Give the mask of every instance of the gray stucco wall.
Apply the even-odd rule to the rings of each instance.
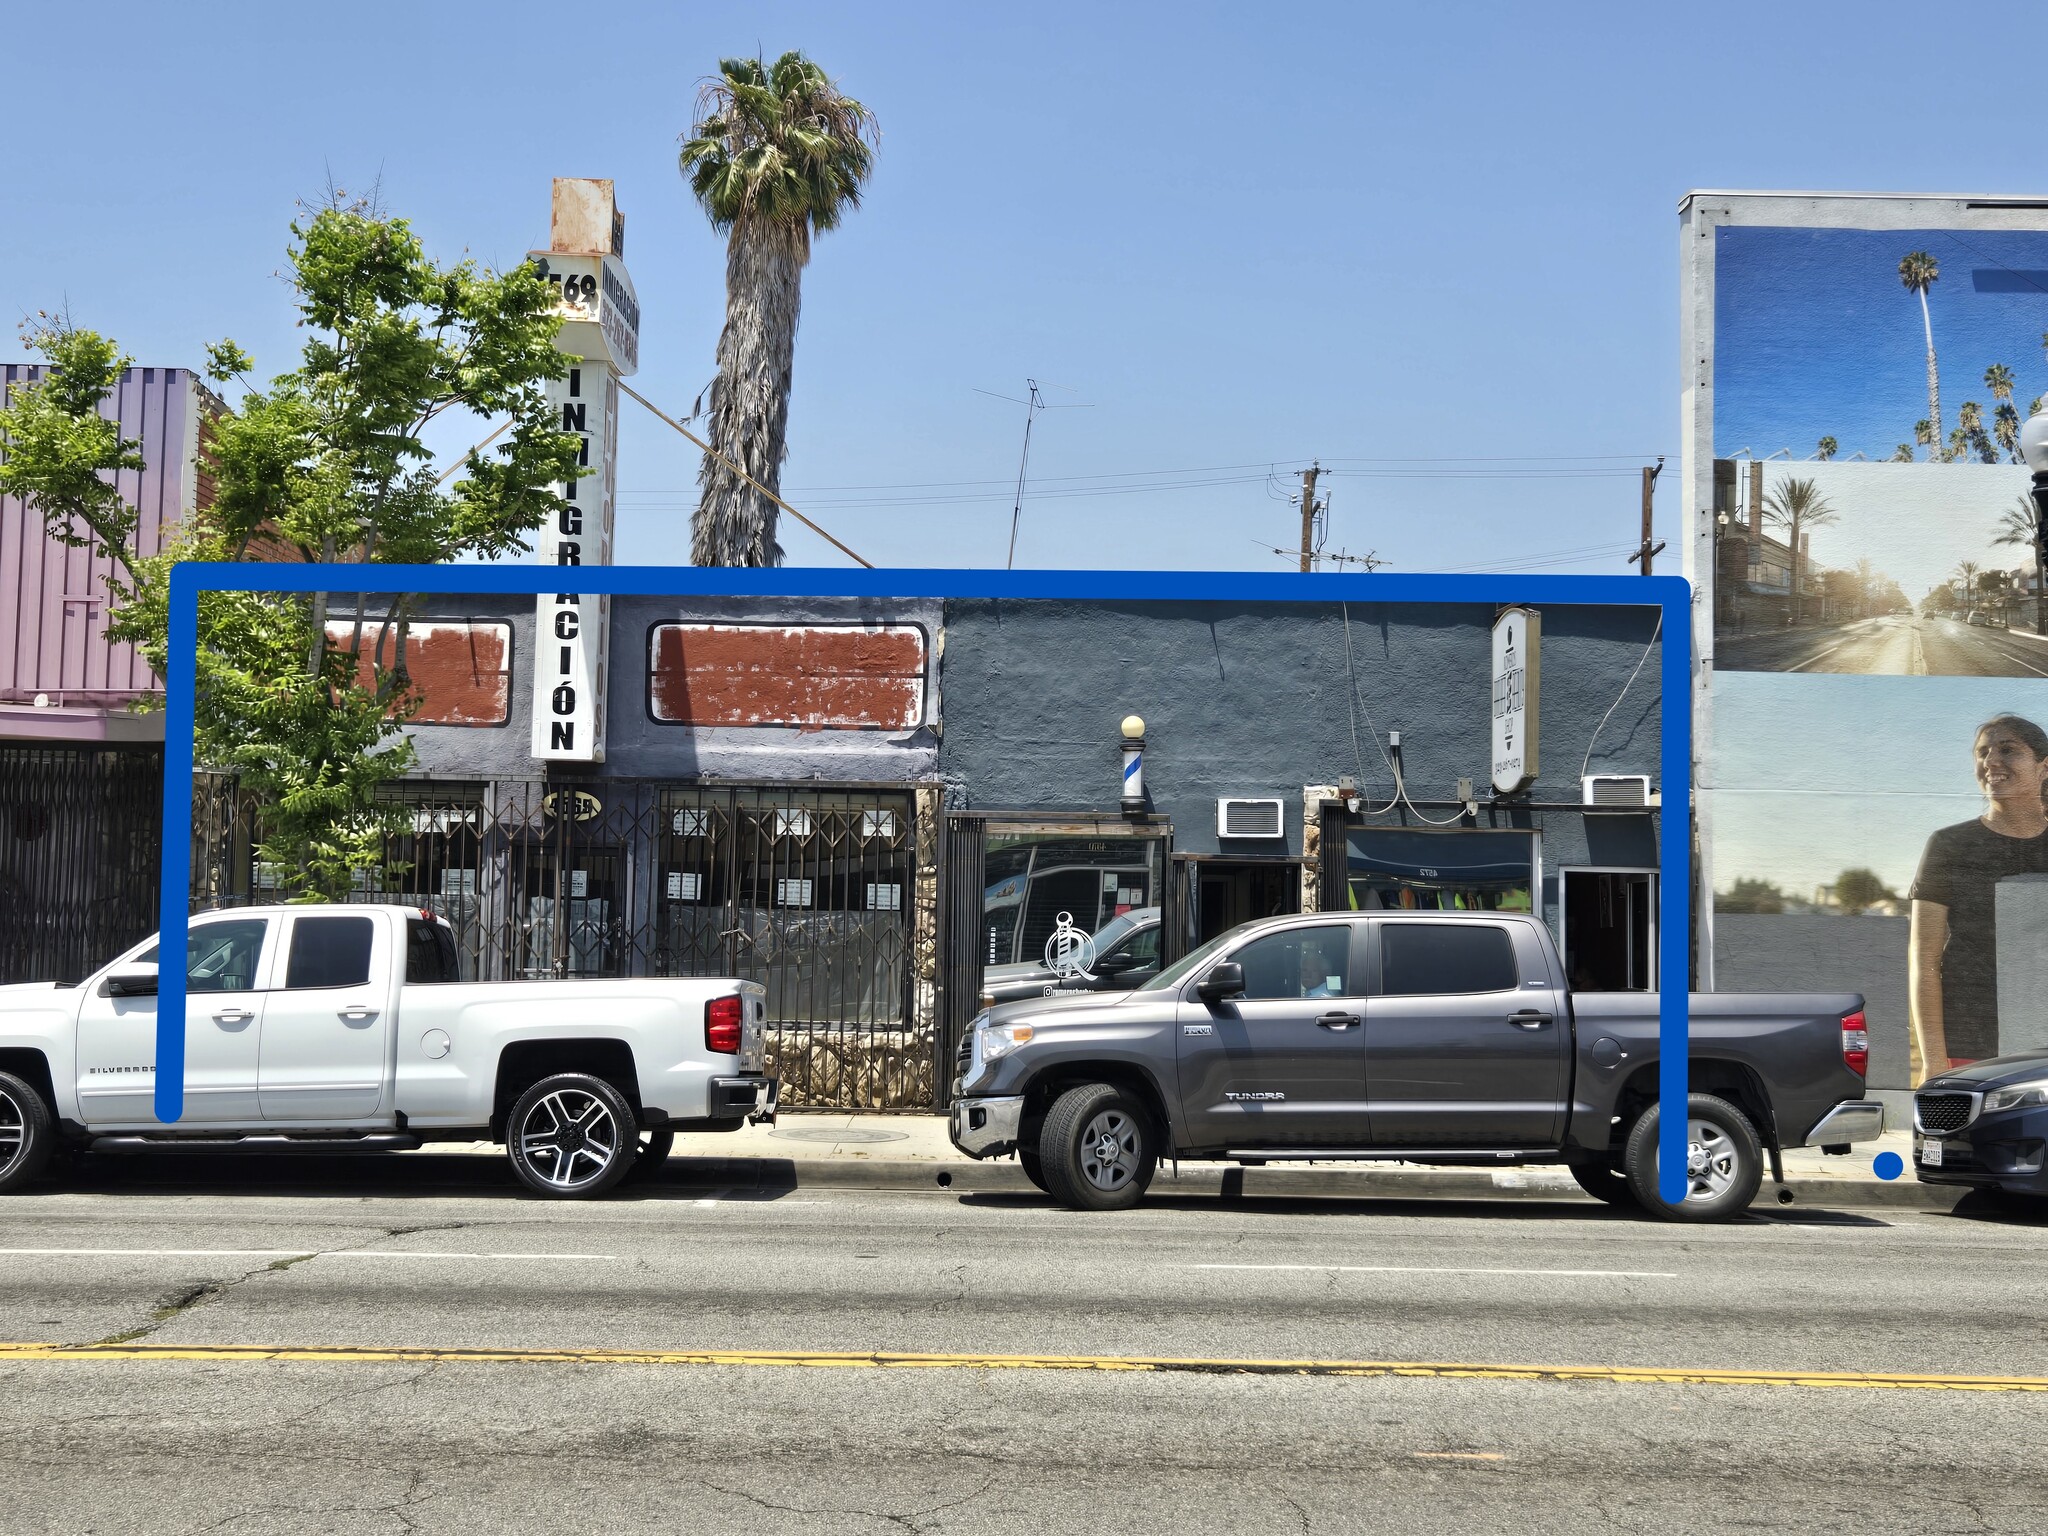
[[[768,782],[907,783],[937,772],[938,655],[943,609],[938,600],[686,598],[614,598],[611,611],[606,761],[589,771],[603,778],[706,778]],[[872,730],[804,730],[788,727],[700,729],[656,722],[649,711],[648,672],[650,633],[656,623],[766,619],[782,622],[865,622],[922,626],[929,649],[923,726],[901,733]],[[424,601],[418,617],[510,622],[513,630],[510,720],[502,727],[417,726],[412,729],[423,776],[539,777],[542,765],[529,755],[535,606],[532,598],[471,597],[455,602]]]
[[[1908,1087],[1909,988],[1907,975],[1909,919],[1897,917],[1784,914],[1761,915],[1717,913],[1714,926],[1715,986],[1719,991],[1837,991],[1863,994],[1871,1039],[1868,1083],[1872,1088],[1903,1089]]]
[[[1115,811],[1120,795],[1119,722],[1133,712],[1146,721],[1145,779],[1153,809],[1171,818],[1177,852],[1257,854],[1281,852],[1274,840],[1218,841],[1215,802],[1221,796],[1281,797],[1285,805],[1287,854],[1301,854],[1302,788],[1356,776],[1374,804],[1389,799],[1393,780],[1380,751],[1389,730],[1401,731],[1408,794],[1417,801],[1450,799],[1460,777],[1472,778],[1483,802],[1490,793],[1490,606],[1355,604],[1346,617],[1335,604],[1096,602],[952,600],[946,604],[945,727],[938,763],[952,790],[974,808]],[[1645,609],[1552,607],[1542,611],[1541,772],[1531,794],[1535,801],[1579,801],[1581,765],[1592,733],[1645,653],[1656,617]],[[1655,864],[1647,819],[1534,810],[1518,824],[1481,810],[1480,825],[1529,824],[1543,833],[1547,913],[1556,918],[1555,873],[1564,864]],[[1601,734],[1590,772],[1648,773],[1659,787],[1658,657],[1655,649]]]

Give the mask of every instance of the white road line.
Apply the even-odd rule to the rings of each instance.
[[[1480,1275],[1534,1277],[1576,1277],[1677,1279],[1677,1273],[1589,1270],[1494,1268],[1373,1266],[1332,1264],[1234,1264],[1210,1263],[1178,1266],[1196,1270],[1243,1271],[1321,1272],[1441,1275]]]
[[[402,1260],[616,1260],[616,1255],[581,1253],[510,1253],[358,1250],[331,1251],[296,1249],[238,1250],[37,1248],[0,1248],[0,1257],[34,1256],[103,1257],[253,1258],[393,1259]]]
[[[1801,672],[1811,667],[1822,659],[1850,643],[1847,639],[1837,643],[1837,644],[1815,654],[1797,666],[1786,669],[1792,672]]]

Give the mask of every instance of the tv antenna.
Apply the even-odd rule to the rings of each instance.
[[[1021,505],[1026,481],[1031,431],[1036,415],[1043,410],[1058,408],[1090,408],[1084,405],[1049,406],[1043,398],[1039,381],[1027,378],[1028,399],[1021,399],[977,388],[976,392],[1026,406],[1026,417],[1013,508],[1013,517],[1005,569],[1014,569],[1015,547],[1021,519]],[[1071,388],[1048,381],[1047,387],[1062,389]]]

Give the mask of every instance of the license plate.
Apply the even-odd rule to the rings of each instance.
[[[1943,1166],[1943,1142],[1937,1139],[1928,1139],[1923,1141],[1920,1151],[1920,1160],[1923,1166],[1938,1167]]]

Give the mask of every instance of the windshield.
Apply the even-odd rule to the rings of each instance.
[[[1139,927],[1141,918],[1149,921],[1157,917],[1157,908],[1139,908],[1118,916],[1104,925],[1093,937],[1094,948],[1098,954],[1107,953],[1113,950],[1118,943]]]
[[[1135,989],[1139,991],[1162,990],[1177,986],[1189,975],[1208,964],[1229,942],[1237,930],[1233,929],[1192,951]]]

